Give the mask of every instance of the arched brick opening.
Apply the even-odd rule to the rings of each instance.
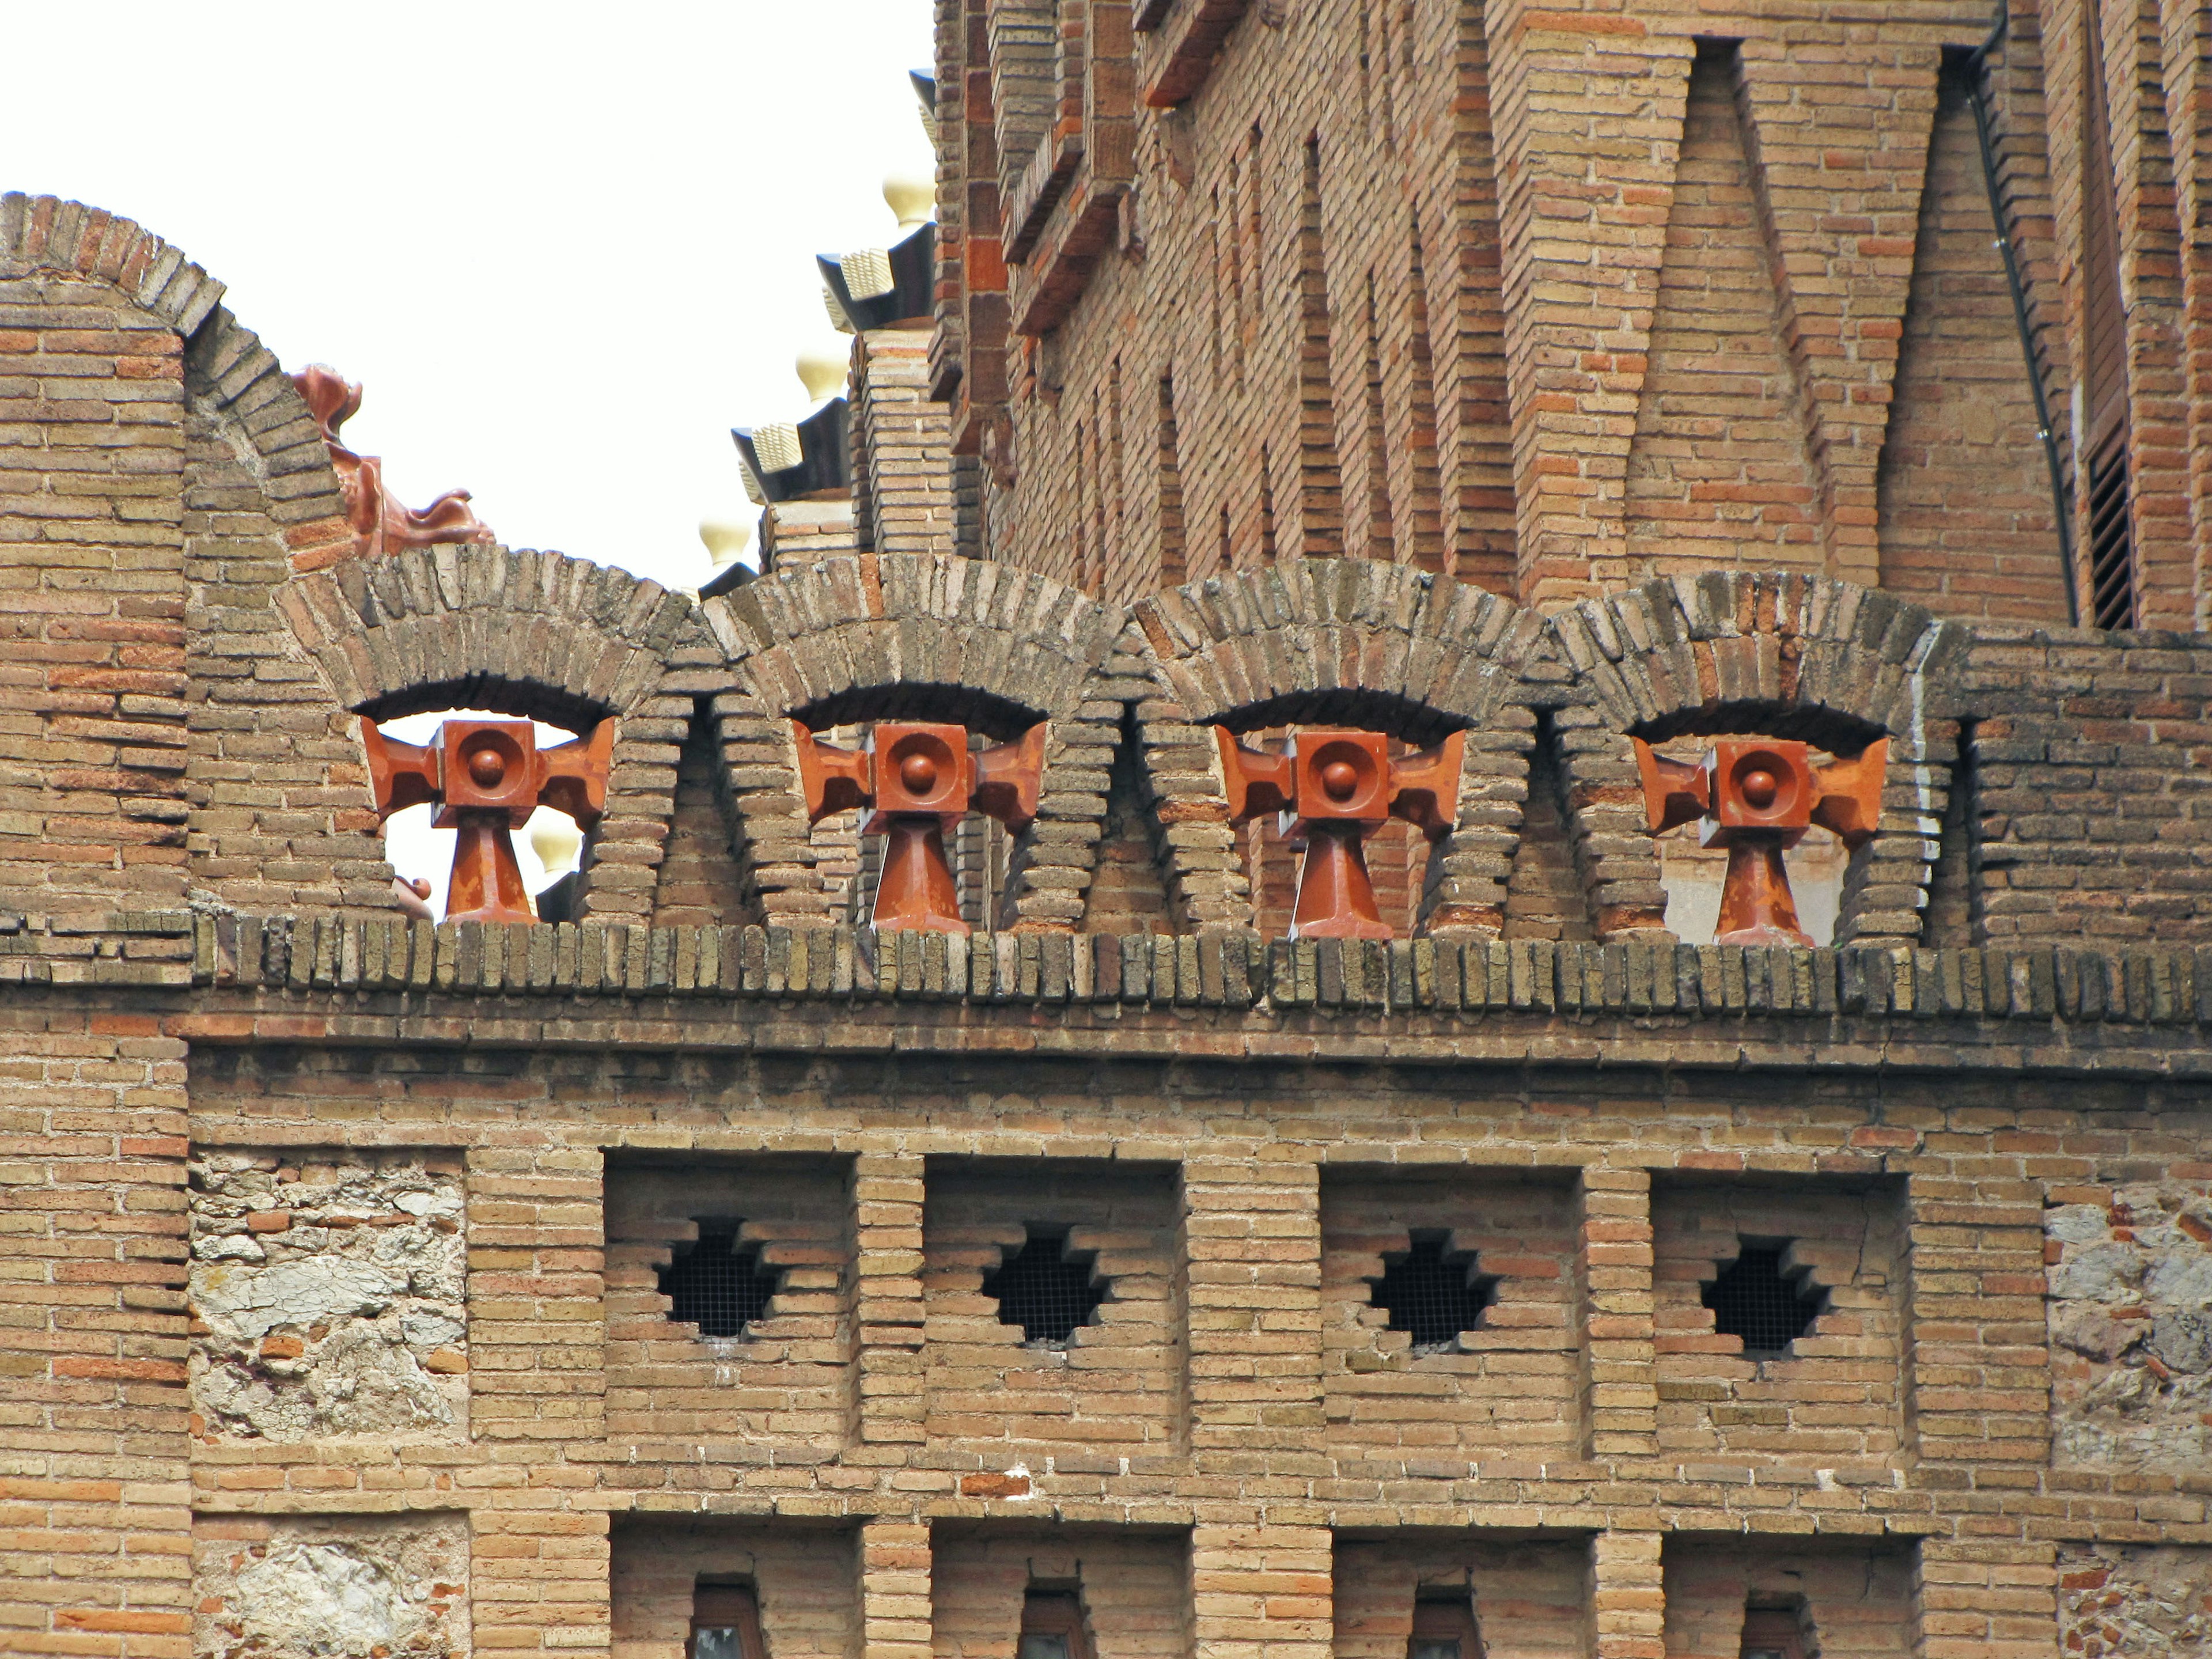
[[[484,708],[580,731],[610,714],[619,720],[605,814],[592,839],[584,888],[585,913],[599,921],[645,921],[672,809],[678,754],[691,701],[663,685],[672,659],[714,653],[689,599],[627,572],[556,554],[489,546],[442,546],[342,562],[295,579],[278,592],[275,605],[343,715],[333,731],[349,744],[331,770],[331,785],[365,790],[352,715],[385,719],[455,707]]]
[[[1555,714],[1579,846],[1595,895],[1601,937],[1664,934],[1657,844],[1647,830],[1630,739],[1748,730],[1850,749],[1885,733],[1891,744],[1880,836],[1851,856],[1835,942],[1864,944],[1917,941],[1956,749],[1957,722],[1949,678],[1965,653],[1969,630],[1893,596],[1837,580],[1777,573],[1717,572],[1654,582],[1569,608],[1550,620],[1577,699]]]
[[[814,927],[835,921],[817,868],[820,851],[806,824],[790,720],[802,716],[826,724],[890,717],[958,721],[1003,739],[1037,717],[1051,720],[1038,819],[1014,846],[997,920],[1014,930],[1073,930],[1079,921],[1097,853],[1122,701],[1105,671],[1125,620],[1121,613],[1048,577],[988,562],[941,556],[861,554],[776,572],[705,603],[704,620],[735,669],[736,684],[713,700],[733,798],[762,908],[772,921]]]
[[[1132,608],[1160,695],[1140,710],[1139,730],[1155,796],[1175,804],[1170,859],[1188,927],[1213,930],[1253,927],[1255,908],[1228,822],[1229,804],[1207,725],[1243,732],[1295,722],[1364,724],[1412,743],[1430,744],[1455,729],[1468,732],[1457,826],[1431,851],[1419,921],[1431,933],[1497,933],[1526,779],[1532,716],[1522,692],[1523,670],[1542,638],[1542,619],[1482,590],[1406,566],[1358,559],[1291,560],[1152,595]]]

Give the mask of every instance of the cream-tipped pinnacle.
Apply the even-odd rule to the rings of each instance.
[[[896,218],[902,237],[913,232],[933,217],[936,202],[935,179],[917,174],[896,172],[884,178],[882,186],[883,198]]]
[[[702,521],[697,530],[716,570],[724,569],[738,560],[751,543],[755,532],[754,524],[749,520],[708,519]]]
[[[799,353],[794,362],[794,369],[811,401],[817,404],[843,392],[849,365],[849,352],[842,341],[809,345]]]
[[[537,813],[528,836],[529,844],[549,877],[557,878],[577,866],[584,840],[574,822],[563,813],[548,810]]]

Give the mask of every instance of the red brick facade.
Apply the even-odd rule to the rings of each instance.
[[[468,545],[357,556],[313,417],[206,274],[137,226],[51,198],[0,204],[0,1128],[10,1292],[0,1326],[0,1648],[121,1658],[684,1654],[696,1609],[743,1600],[771,1659],[1437,1659],[1440,1629],[1503,1658],[2189,1654],[2205,1646],[2212,1598],[2212,878],[2197,772],[2212,704],[2207,595],[2202,10],[2178,0],[1967,8],[1536,8],[1515,0],[939,0],[938,313],[854,341],[850,500],[772,505],[765,575],[699,598],[558,555]],[[570,922],[437,925],[400,912],[370,804],[357,722],[473,705],[617,734]],[[1740,732],[1887,752],[1878,836],[1844,860],[1817,948],[1721,946],[1683,920],[1680,857],[1649,834],[1632,739],[1679,745]],[[1464,747],[1450,821],[1370,850],[1390,941],[1283,937],[1294,860],[1273,827],[1236,828],[1216,739],[1328,723]],[[958,721],[985,744],[1048,723],[1035,823],[947,836],[969,936],[865,927],[878,854],[850,812],[808,824],[792,721],[848,739],[880,719]],[[2115,373],[2125,394],[2123,568],[2136,632],[2069,627],[2098,541],[2076,387]],[[732,1334],[672,1290],[705,1243],[767,1297]],[[1035,1334],[994,1285],[1041,1245],[1076,1324]],[[1720,1287],[1758,1269],[1789,1327],[1769,1340]],[[2111,246],[2082,159],[2112,155]]]

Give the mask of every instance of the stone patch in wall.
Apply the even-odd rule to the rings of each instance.
[[[2063,1191],[2045,1215],[2048,1326],[2052,1355],[2053,1459],[2061,1467],[2094,1466],[2160,1471],[2204,1466],[2212,1440],[2212,1195],[2202,1186],[2167,1182]]]
[[[2073,1659],[2156,1659],[2212,1651],[2212,1549],[2170,1546],[2067,1546],[2059,1551],[2061,1650]]]
[[[190,1382],[194,1433],[210,1438],[292,1443],[352,1437],[445,1440],[465,1438],[467,1417],[463,1170],[459,1158],[417,1152],[346,1150],[308,1152],[202,1152],[191,1161],[190,1297],[194,1320]]]
[[[458,1659],[471,1650],[467,1585],[470,1538],[465,1516],[204,1517],[194,1527],[194,1659]]]

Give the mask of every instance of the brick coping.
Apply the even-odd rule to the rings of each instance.
[[[269,992],[391,992],[560,998],[776,999],[788,1002],[929,1004],[1043,1008],[1166,1007],[1249,1014],[1649,1016],[1691,1020],[1749,1016],[2202,1028],[2212,1024],[2212,947],[1954,949],[1867,946],[1814,949],[1421,938],[1387,942],[1269,939],[1238,931],[1194,935],[1004,933],[966,938],[838,927],[650,927],[610,923],[509,926],[338,917],[129,912],[67,921],[10,917],[0,930],[0,983],[235,988]]]

